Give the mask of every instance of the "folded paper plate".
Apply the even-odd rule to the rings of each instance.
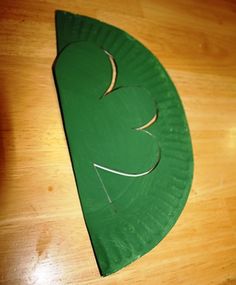
[[[83,213],[101,274],[108,275],[120,269],[146,253],[158,244],[174,225],[184,206],[190,189],[193,173],[193,158],[190,134],[182,104],[174,86],[166,72],[155,56],[139,42],[122,30],[94,19],[57,10],[56,15],[57,47],[58,54],[53,67],[66,134]]]

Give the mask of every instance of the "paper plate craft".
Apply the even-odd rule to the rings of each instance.
[[[53,68],[64,125],[79,195],[86,224],[100,272],[104,277],[122,268],[154,248],[172,228],[184,207],[189,193],[193,174],[193,155],[189,130],[182,104],[173,83],[156,57],[138,41],[122,30],[94,19],[57,10],[56,15],[57,49],[58,53]]]

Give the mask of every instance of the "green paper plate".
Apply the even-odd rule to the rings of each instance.
[[[174,225],[187,200],[193,176],[193,158],[191,142],[188,126],[181,102],[174,86],[166,72],[154,55],[139,42],[123,31],[94,19],[57,10],[56,20],[58,56],[54,65],[54,71],[69,148],[84,216],[101,274],[108,275],[122,268],[147,252],[159,243]],[[108,89],[113,81],[114,85],[112,91]],[[106,94],[107,89],[110,93]]]

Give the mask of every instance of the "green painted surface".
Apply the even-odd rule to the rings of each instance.
[[[189,131],[182,105],[173,84],[159,62],[144,46],[121,30],[93,19],[58,11],[56,15],[58,54],[54,67],[55,78],[57,84],[65,128],[80,198],[86,223],[100,270],[102,275],[107,275],[118,270],[149,251],[166,235],[175,223],[185,204],[191,184],[193,171],[193,156]],[[110,84],[113,72],[111,63],[104,49],[114,56],[117,68],[117,79],[113,91],[106,96],[104,95]],[[144,130],[136,130],[151,120],[156,113],[159,117],[152,125]]]

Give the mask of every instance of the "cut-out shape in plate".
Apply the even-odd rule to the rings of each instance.
[[[108,275],[127,265],[153,248],[172,228],[185,205],[191,184],[193,172],[193,158],[190,134],[182,105],[173,83],[155,56],[140,43],[123,31],[91,18],[58,11],[56,17],[58,56],[54,65],[54,73],[59,95],[65,128],[80,199],[86,223],[101,274]]]

